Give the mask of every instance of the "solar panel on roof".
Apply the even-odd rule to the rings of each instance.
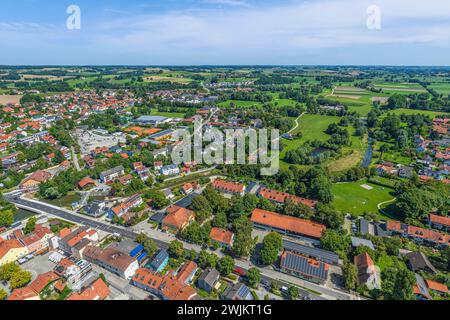
[[[328,263],[337,264],[339,263],[339,256],[332,252],[321,249],[303,245],[298,243],[286,240],[283,240],[283,248],[286,250],[312,257],[316,258],[318,260],[323,261]]]
[[[144,250],[144,249],[143,245],[140,244],[130,252],[130,256],[133,257],[135,257]]]
[[[141,261],[146,257],[147,257],[148,254],[145,252],[144,252],[136,259],[140,262]]]

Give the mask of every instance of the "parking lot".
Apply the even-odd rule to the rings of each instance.
[[[107,148],[118,145],[120,143],[125,143],[126,139],[124,135],[107,134],[103,135],[98,134],[92,131],[82,130],[76,130],[74,136],[80,146],[81,150],[81,154],[84,155],[89,154],[93,150],[94,150],[98,147],[107,147]]]

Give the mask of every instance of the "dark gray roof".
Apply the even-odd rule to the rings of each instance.
[[[407,254],[406,254],[409,264],[413,272],[414,271],[415,272],[419,270],[428,270],[434,273],[438,273],[434,267],[425,255],[421,252],[412,252]]]
[[[254,300],[249,288],[244,284],[242,283],[237,283],[231,287],[229,287],[224,291],[223,295],[225,299],[230,300]]]
[[[122,166],[117,166],[117,167],[104,171],[100,173],[100,177],[104,177],[109,175],[114,174],[118,172],[124,171],[124,167]]]
[[[359,230],[361,234],[366,235],[369,233],[369,226],[370,222],[367,220],[363,218],[362,217],[359,221],[360,230]]]
[[[296,272],[312,277],[321,279],[326,281],[328,274],[328,269],[325,263],[319,262],[315,265],[312,265],[309,258],[286,251],[283,255],[281,261],[281,266],[283,269],[287,269],[291,271]]]
[[[431,297],[426,284],[425,283],[424,279],[418,274],[417,273],[415,274],[416,280],[416,284],[420,294],[429,299],[431,299]]]
[[[303,245],[298,243],[286,240],[283,240],[283,248],[286,250],[301,254],[310,257],[312,257],[318,260],[323,261],[334,264],[339,264],[339,256],[332,252],[308,246]]]
[[[166,250],[162,249],[161,249],[152,260],[151,262],[151,266],[155,269],[159,269],[160,267],[166,260],[169,256]]]
[[[213,287],[216,282],[220,277],[220,273],[215,269],[213,268],[208,268],[202,273],[198,279],[198,281],[203,281],[207,283],[212,287]]]

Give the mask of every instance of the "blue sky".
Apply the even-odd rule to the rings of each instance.
[[[280,0],[71,0],[0,0],[0,38],[2,45],[0,52],[0,64],[67,64],[188,65],[225,64],[278,64],[425,65],[450,65],[450,0]],[[70,30],[66,29],[67,7],[74,4],[81,8],[81,30]],[[367,8],[374,3],[381,9],[381,30],[371,30],[367,28]]]

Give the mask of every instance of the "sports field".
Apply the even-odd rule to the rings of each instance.
[[[336,209],[345,213],[349,213],[357,215],[361,215],[365,212],[370,212],[379,213],[378,204],[389,201],[394,199],[394,190],[390,188],[385,187],[369,183],[365,180],[360,180],[360,181],[345,183],[337,183],[333,185],[332,190],[335,198],[333,203]]]

